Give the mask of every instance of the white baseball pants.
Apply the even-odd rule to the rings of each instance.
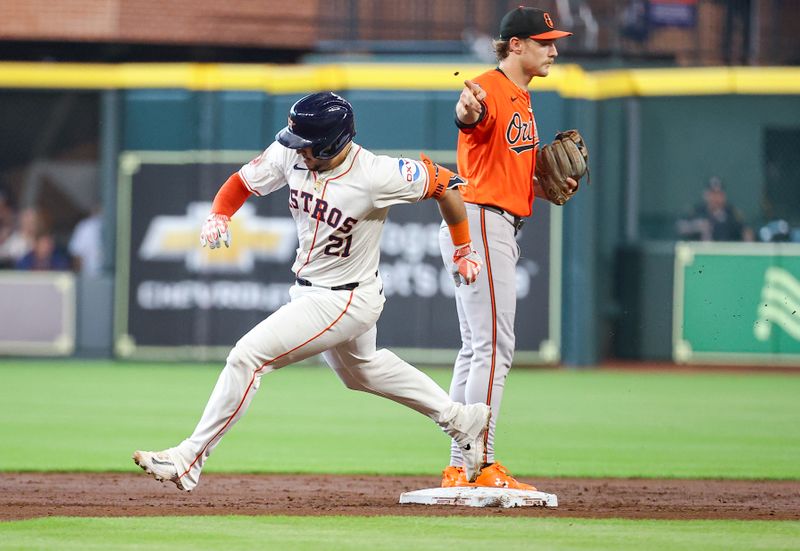
[[[263,375],[320,353],[347,387],[385,397],[407,406],[431,418],[453,437],[453,421],[462,409],[450,399],[445,391],[426,375],[387,350],[376,350],[376,323],[385,304],[379,277],[350,291],[334,291],[319,287],[294,285],[290,291],[291,301],[260,323],[239,340],[229,355],[199,422],[192,435],[176,447],[167,451],[176,463],[184,490],[191,490],[196,486],[205,461],[224,435],[246,411],[258,388]]]

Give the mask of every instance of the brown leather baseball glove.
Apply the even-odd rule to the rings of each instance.
[[[553,142],[544,146],[538,150],[536,163],[535,174],[540,186],[545,192],[549,200],[556,205],[563,205],[573,196],[577,189],[571,189],[566,182],[566,178],[571,178],[578,182],[588,170],[588,150],[582,137],[575,129],[557,133]]]

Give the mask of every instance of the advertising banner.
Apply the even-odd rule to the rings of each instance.
[[[20,356],[69,356],[74,352],[76,337],[76,291],[75,276],[70,272],[40,272],[7,270],[0,272],[0,320],[0,354]]]
[[[213,250],[199,247],[199,229],[222,182],[257,152],[205,152],[149,153],[125,153],[120,164],[119,217],[115,336],[118,356],[160,359],[222,359],[241,336],[289,300],[288,288],[295,283],[291,269],[297,246],[296,227],[287,207],[288,188],[261,198],[251,197],[232,219],[232,247]],[[380,270],[387,302],[378,325],[378,346],[390,347],[412,362],[451,363],[460,344],[452,278],[443,263],[437,242],[441,218],[434,200],[419,204],[392,206],[382,236]],[[536,215],[520,234],[522,255],[517,272],[518,307],[517,318],[517,363],[550,363],[558,360],[558,317],[552,310],[558,307],[558,289],[550,276],[556,257],[560,263],[560,243],[551,243],[553,221],[548,203],[536,204]]]
[[[764,365],[800,365],[800,245],[785,243],[679,243],[676,248],[674,311],[674,359],[681,363],[707,362]]]
[[[648,13],[650,24],[655,27],[695,27],[697,19],[697,0],[650,0]]]

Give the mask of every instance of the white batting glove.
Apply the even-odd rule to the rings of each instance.
[[[210,249],[220,248],[223,241],[226,247],[230,247],[231,239],[231,234],[228,225],[230,221],[229,217],[225,215],[212,213],[207,217],[202,226],[200,238],[200,243],[204,248],[207,244]]]
[[[476,251],[473,248],[470,242],[456,249],[453,258],[453,263],[451,270],[455,283],[457,287],[463,283],[469,285],[475,282],[482,268],[483,263]]]

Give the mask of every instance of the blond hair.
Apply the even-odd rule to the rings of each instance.
[[[499,62],[508,57],[510,51],[509,40],[497,39],[492,41],[493,48],[497,61]]]

